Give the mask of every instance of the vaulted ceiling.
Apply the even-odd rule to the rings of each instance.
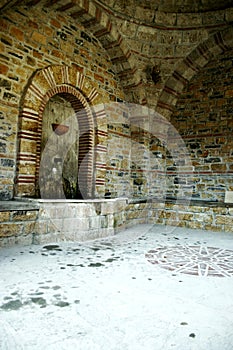
[[[131,10],[130,16],[134,16],[135,11],[138,6],[143,9],[147,8],[154,12],[158,11],[162,12],[175,13],[198,13],[202,12],[211,11],[222,10],[227,8],[232,7],[232,0],[170,0],[96,0],[95,3],[98,4],[102,4],[106,6],[110,9],[117,12],[122,12],[124,15],[126,9]],[[63,2],[66,7],[68,3],[69,8],[72,8],[79,1],[72,0],[68,1],[50,0],[46,1],[50,6],[54,4]],[[12,0],[2,0],[0,3],[0,8],[14,5],[16,3],[22,2],[24,1]],[[40,0],[29,0],[24,2],[32,5],[36,5]]]
[[[14,6],[23,6],[29,11],[32,6],[40,6],[47,12],[51,10],[59,12],[80,24],[92,35],[97,38],[108,53],[113,65],[113,69],[121,81],[124,88],[129,91],[146,81],[147,69],[159,64],[162,72],[162,79],[164,83],[174,69],[174,64],[185,59],[200,43],[204,43],[209,37],[232,27],[233,19],[233,0],[227,0],[101,0],[0,0],[0,14]],[[155,87],[147,85],[147,92],[151,94],[154,100],[157,93]],[[137,96],[140,101],[145,97]],[[158,91],[163,87],[159,86]]]
[[[99,2],[103,3],[113,9],[117,11],[118,10],[123,11],[127,8],[135,9],[137,6],[143,8],[147,8],[151,9],[154,13],[156,11],[172,13],[193,13],[202,12],[225,9],[232,6],[232,0],[226,0],[225,1],[219,0],[194,0],[196,1],[190,0],[119,0],[111,0],[113,1],[105,0],[100,0]]]

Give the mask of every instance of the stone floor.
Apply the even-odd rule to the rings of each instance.
[[[216,233],[161,226],[141,225],[123,231],[114,237],[82,243],[74,243],[66,242],[53,244],[6,248],[0,250],[0,350],[42,350],[63,349],[102,350],[233,350],[233,233]]]

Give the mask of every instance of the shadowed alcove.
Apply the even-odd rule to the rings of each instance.
[[[54,199],[72,199],[93,198],[95,187],[94,170],[96,166],[94,162],[94,149],[96,128],[94,118],[102,117],[102,110],[93,113],[93,102],[99,94],[86,77],[73,67],[61,66],[51,66],[35,73],[25,95],[19,121],[17,171],[15,192],[18,197],[30,197]]]
[[[79,142],[79,128],[75,112],[71,104],[64,94],[57,94],[50,98],[44,109],[42,122],[41,155],[42,155],[44,151],[48,153],[47,156],[50,160],[47,168],[44,173],[44,179],[38,186],[40,192],[43,192],[43,197],[50,198],[59,198],[64,195],[67,198],[80,198],[81,194],[79,190],[78,180]],[[66,149],[61,155],[61,149],[63,152]],[[61,187],[61,182],[63,186]]]

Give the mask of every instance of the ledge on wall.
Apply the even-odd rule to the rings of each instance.
[[[28,200],[22,199],[13,199],[15,200],[1,201],[0,202],[0,212],[7,211],[16,211],[33,210],[39,210],[39,206],[37,202],[36,201],[34,202]]]
[[[192,206],[209,207],[224,207],[229,208],[233,207],[233,201],[231,202],[208,201],[196,199],[188,199],[180,198],[182,199],[170,198],[166,198],[148,197],[145,197],[141,198],[128,198],[127,201],[128,204],[147,203],[163,203],[164,205],[169,204],[176,204]]]

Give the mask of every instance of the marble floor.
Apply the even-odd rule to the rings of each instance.
[[[81,243],[64,242],[30,246],[5,248],[0,249],[0,350],[8,350],[63,350],[171,350],[233,350],[233,233],[212,232],[154,225],[138,225],[109,238]]]

